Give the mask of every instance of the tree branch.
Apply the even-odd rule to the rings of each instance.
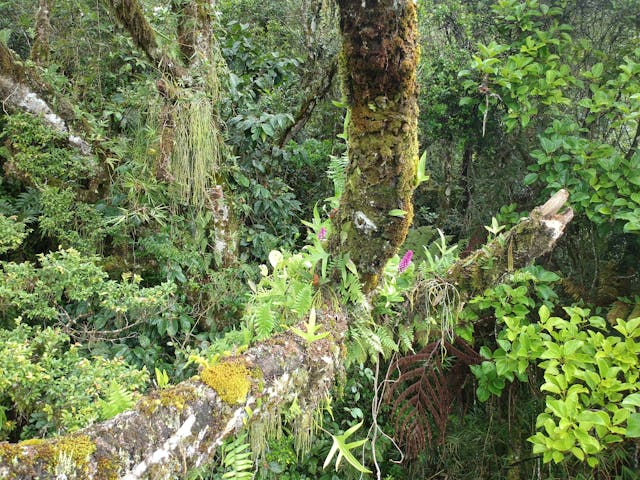
[[[573,210],[569,207],[560,214],[560,211],[568,200],[568,192],[563,189],[554,194],[544,205],[535,208],[528,217],[524,219],[505,234],[501,235],[468,257],[456,263],[448,272],[448,280],[456,285],[458,290],[470,295],[480,292],[488,287],[497,283],[503,275],[529,264],[539,257],[551,251],[573,217]]]
[[[144,16],[140,3],[136,0],[107,0],[108,5],[118,21],[127,31],[135,43],[146,55],[151,62],[158,68],[166,73],[170,76],[176,79],[182,78],[186,76],[186,70],[180,65],[178,61],[160,48],[154,31]]]
[[[318,103],[326,96],[330,89],[335,75],[337,71],[337,58],[334,58],[326,70],[326,73],[322,77],[312,88],[310,93],[302,103],[295,117],[294,122],[285,129],[280,136],[277,143],[279,148],[283,148],[286,144],[296,136],[305,125],[313,113]]]

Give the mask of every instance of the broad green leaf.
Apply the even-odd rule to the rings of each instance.
[[[627,396],[621,403],[623,407],[640,407],[640,393],[635,393]]]

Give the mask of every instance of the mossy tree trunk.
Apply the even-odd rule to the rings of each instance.
[[[333,251],[348,252],[356,265],[367,291],[374,288],[379,274],[387,261],[404,241],[413,216],[412,203],[418,157],[417,122],[418,115],[416,69],[418,58],[416,7],[413,0],[339,0],[340,20],[343,42],[343,82],[350,111],[349,134],[349,162],[345,188],[335,220],[336,230],[331,240]]]
[[[50,14],[53,4],[53,0],[39,0],[38,10],[36,14],[35,29],[35,35],[31,50],[31,58],[35,63],[42,64],[46,64],[47,63],[50,51],[50,45],[49,43],[52,30],[50,22]]]
[[[236,225],[232,218],[225,180],[222,170],[225,148],[217,106],[220,98],[219,68],[225,66],[216,44],[213,32],[215,2],[208,0],[172,0],[171,7],[177,18],[176,37],[179,53],[177,57],[160,48],[155,32],[145,18],[141,3],[137,0],[107,0],[110,10],[151,62],[159,67],[163,77],[157,81],[158,91],[164,101],[159,120],[160,134],[160,152],[156,165],[156,177],[173,185],[175,196],[183,203],[198,210],[207,209],[213,213],[211,227],[215,234],[214,252],[221,266],[234,263],[236,251]]]

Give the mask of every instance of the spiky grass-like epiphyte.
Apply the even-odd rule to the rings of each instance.
[[[175,113],[175,142],[170,165],[170,172],[174,179],[173,187],[181,203],[201,208],[205,206],[207,195],[207,189],[212,186],[219,171],[222,160],[222,140],[212,99],[205,95],[201,95],[178,101]]]

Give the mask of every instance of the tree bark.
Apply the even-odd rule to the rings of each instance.
[[[216,449],[227,436],[237,433],[246,421],[267,423],[279,420],[282,409],[295,401],[306,412],[312,412],[321,405],[331,388],[336,374],[341,368],[343,355],[341,349],[347,323],[343,314],[326,312],[318,315],[318,320],[332,336],[309,344],[290,331],[256,345],[241,355],[222,361],[246,367],[246,378],[251,386],[245,397],[231,403],[221,399],[225,397],[196,377],[166,390],[155,391],[139,401],[134,410],[122,413],[112,419],[75,433],[49,440],[27,441],[17,444],[0,443],[0,478],[17,479],[51,479],[62,478],[84,480],[121,478],[126,480],[149,479],[157,480],[170,479],[185,475],[189,470],[212,461]],[[296,428],[312,428],[310,416]],[[246,380],[229,378],[229,382]]]
[[[343,312],[326,312],[318,313],[317,320],[331,336],[308,344],[295,334],[287,332],[257,344],[242,354],[223,361],[246,366],[250,388],[245,397],[233,405],[223,401],[215,389],[202,382],[204,374],[166,390],[154,391],[139,401],[135,409],[76,433],[48,440],[26,441],[18,444],[0,443],[0,478],[28,480],[41,480],[62,478],[87,480],[120,478],[128,480],[147,479],[162,480],[181,476],[191,469],[212,462],[216,448],[226,437],[236,434],[246,423],[258,425],[279,420],[280,410],[295,400],[309,420],[311,413],[328,393],[342,367],[344,343],[348,320]],[[524,266],[553,247],[573,215],[571,209],[558,213],[567,199],[567,191],[561,190],[544,205],[535,209],[529,217],[492,242],[452,267],[446,280],[463,288],[482,289],[511,269]],[[476,276],[489,262],[493,262],[490,275]],[[301,428],[310,428],[303,421]]]
[[[88,155],[92,152],[90,144],[82,138],[71,133],[68,122],[73,120],[72,107],[63,99],[57,98],[65,113],[61,114],[54,112],[49,103],[49,97],[55,97],[48,85],[41,80],[36,72],[31,69],[26,68],[23,64],[10,49],[0,42],[0,99],[3,111],[20,110],[40,117],[42,121],[53,129],[68,136],[68,141],[70,146],[77,149],[84,155]]]
[[[367,292],[376,286],[379,274],[389,258],[393,256],[404,240],[413,216],[412,195],[414,191],[418,158],[417,123],[417,95],[416,66],[418,59],[416,7],[413,0],[338,0],[343,41],[343,81],[351,116],[348,127],[349,143],[349,161],[345,188],[338,211],[334,219],[336,230],[331,239],[332,251],[348,252],[356,265]]]
[[[47,63],[50,51],[50,46],[51,28],[50,19],[51,9],[53,5],[53,0],[39,0],[39,6],[36,14],[35,29],[35,36],[31,51],[31,59],[36,63],[42,65]]]

